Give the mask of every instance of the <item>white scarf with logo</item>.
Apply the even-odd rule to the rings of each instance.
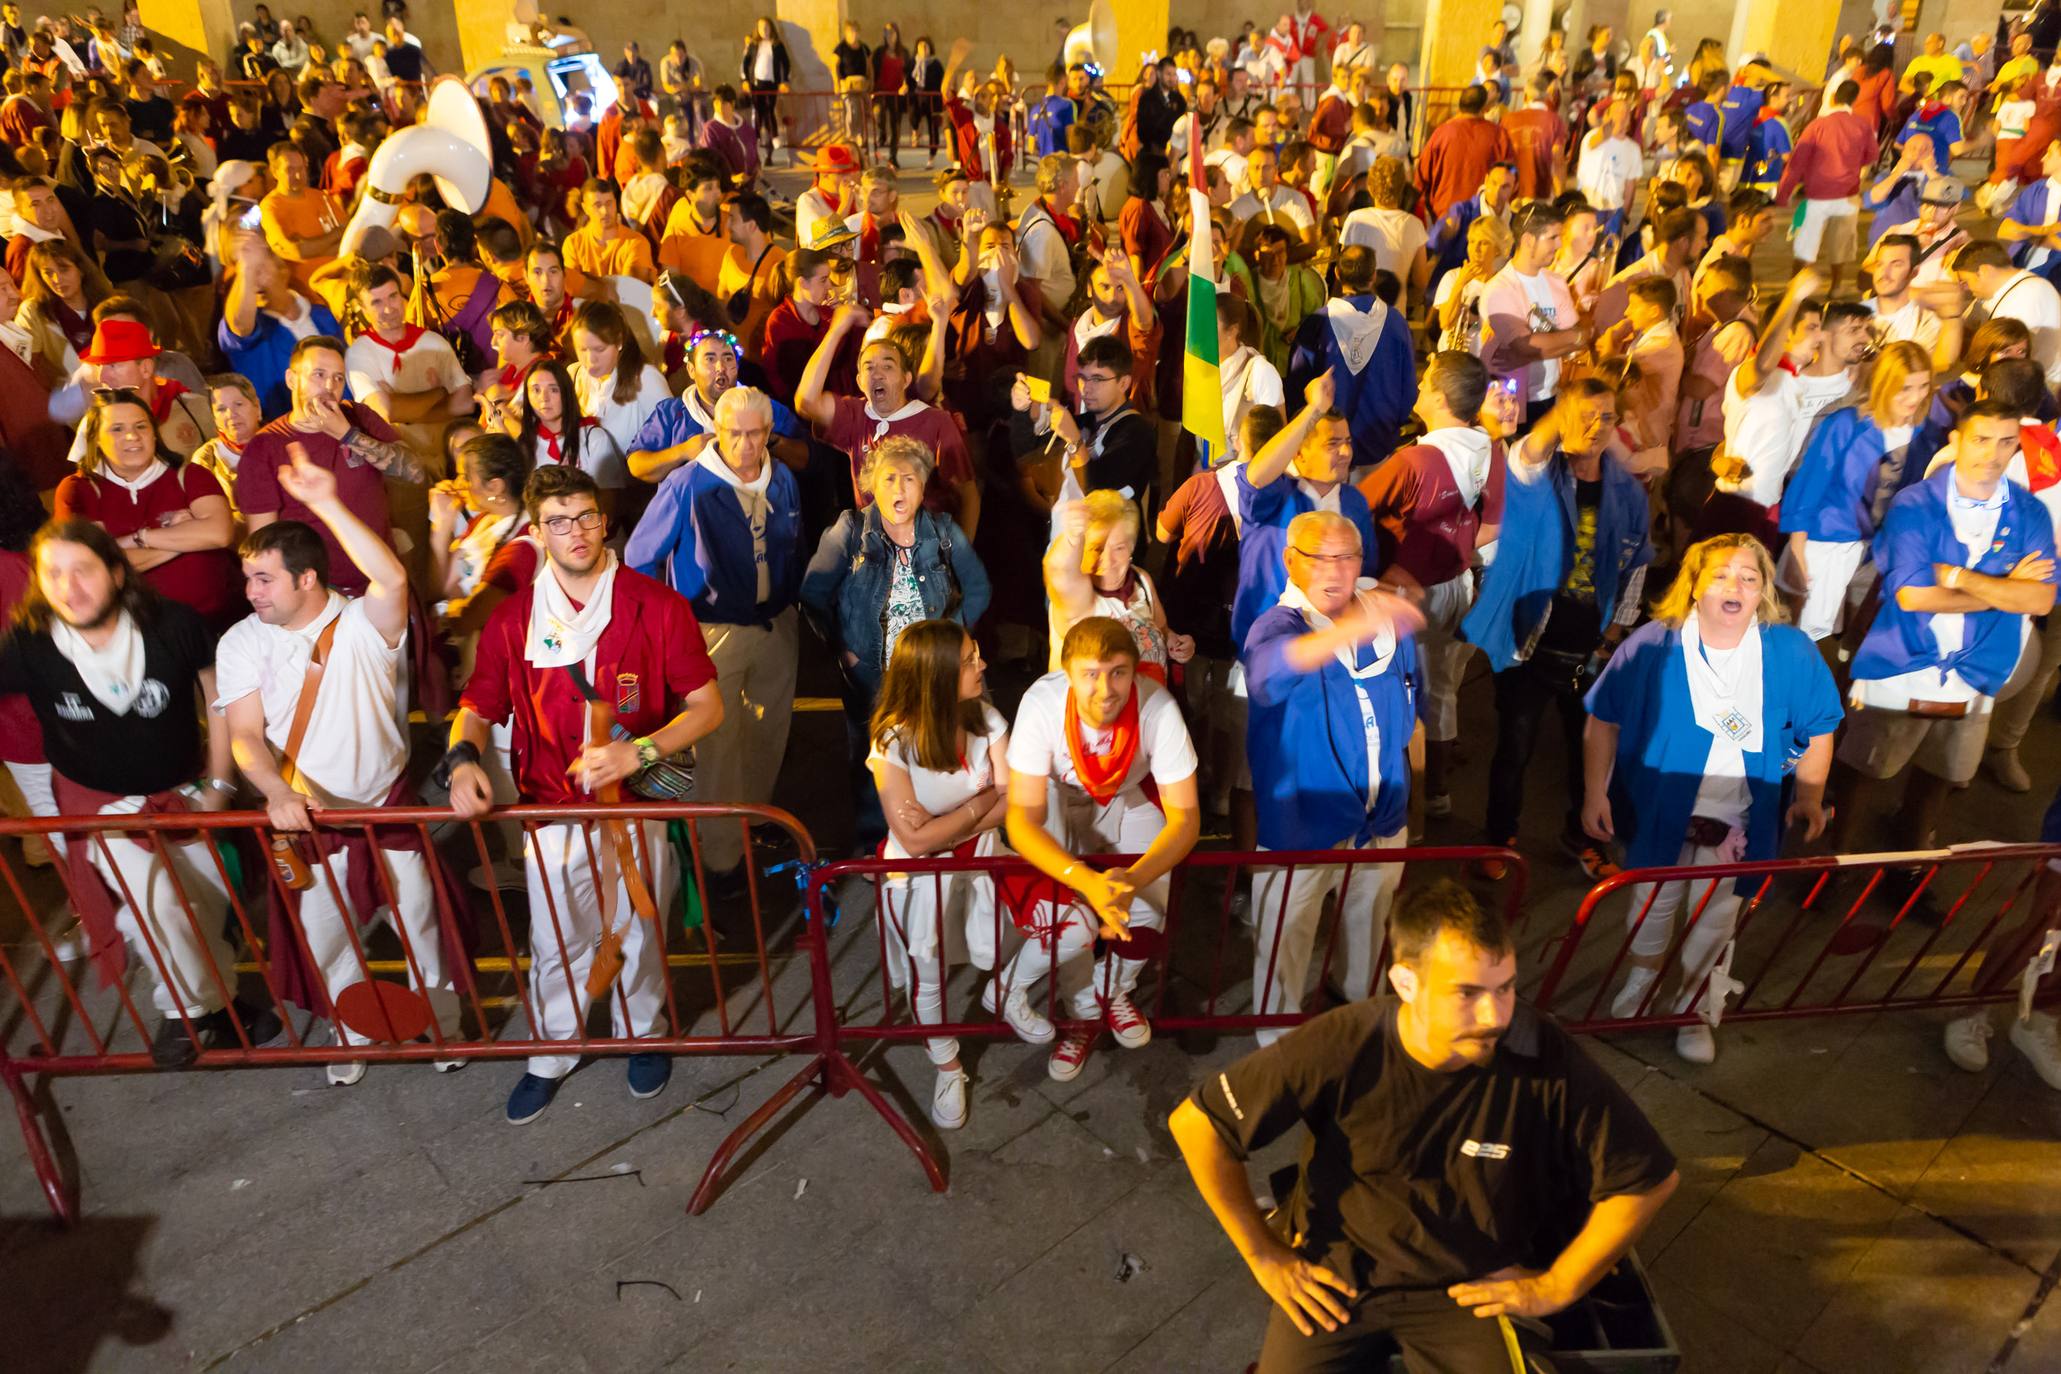
[[[1326,315],[1349,372],[1356,376],[1367,366],[1377,345],[1389,311],[1388,305],[1377,297],[1369,297],[1369,307],[1362,311],[1345,298],[1333,297],[1325,304]]]
[[[586,662],[611,621],[613,584],[619,564],[615,552],[604,549],[601,573],[585,606],[577,611],[558,577],[555,563],[547,556],[541,560],[534,588],[525,652],[526,661],[539,668],[564,667]]]
[[[1454,426],[1431,431],[1423,435],[1421,442],[1440,451],[1446,458],[1464,506],[1472,510],[1480,496],[1490,473],[1492,441],[1484,431],[1471,427]]]
[[[1693,609],[1683,622],[1681,634],[1693,715],[1697,724],[1742,753],[1758,753],[1764,749],[1762,639],[1759,624],[1751,624],[1735,650],[1728,655],[1722,670],[1711,662],[1704,650],[1697,614]]]
[[[89,693],[113,715],[125,715],[142,689],[145,671],[145,651],[142,636],[128,610],[119,611],[115,629],[105,645],[95,649],[78,630],[60,619],[52,618],[50,633],[56,649],[79,673]]]

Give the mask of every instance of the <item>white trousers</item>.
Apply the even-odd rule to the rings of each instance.
[[[50,817],[58,814],[54,793],[52,765],[45,763],[24,763],[8,762],[5,766],[31,817]],[[53,832],[40,836],[23,835],[25,857],[31,862],[43,862],[53,858],[61,862],[66,851],[66,841],[61,833]],[[38,844],[46,848],[46,856],[41,861],[35,857]]]
[[[414,956],[409,983],[424,995],[435,1015],[438,1028],[447,1039],[455,1035],[459,1022],[459,1002],[449,970],[445,969],[430,871],[421,852],[380,850],[378,855],[400,908],[399,919],[386,903],[388,887],[375,879],[375,895],[381,906],[358,926],[360,946],[383,921],[405,935],[406,953]],[[340,850],[326,860],[327,877],[321,869],[313,870],[314,885],[300,895],[300,918],[310,957],[332,1003],[349,986],[369,979],[369,971],[361,965],[345,921],[351,919],[347,878],[348,855]],[[342,1044],[369,1044],[367,1038],[339,1022],[338,1033]]]
[[[997,919],[995,884],[989,876],[971,873],[897,875],[882,885],[883,919],[889,976],[895,988],[907,988],[917,1024],[935,1025],[944,1021],[944,983],[953,964],[966,961],[981,969],[993,969],[996,961]],[[925,1042],[933,1064],[949,1064],[960,1052],[954,1037],[932,1037]],[[976,854],[989,855],[999,851],[992,831],[983,836]]]
[[[1458,737],[1457,697],[1469,656],[1474,652],[1474,646],[1458,638],[1459,627],[1473,600],[1472,577],[1466,574],[1426,588],[1426,625],[1417,638],[1423,663],[1429,712],[1426,718],[1426,739],[1445,743]]]
[[[636,916],[616,864],[614,851],[600,825],[569,822],[536,827],[524,849],[531,925],[530,997],[534,1031],[538,1039],[569,1040],[584,1034],[589,1006],[586,983],[606,918],[623,931],[623,969],[609,995],[613,1029],[618,1038],[647,1038],[663,1031],[665,965],[652,925]],[[673,865],[662,822],[626,823],[662,921],[668,916],[673,895]],[[527,1070],[538,1077],[557,1079],[573,1071],[579,1054],[532,1056]]]
[[[702,627],[724,709],[722,724],[696,744],[696,801],[712,804],[763,804],[770,799],[785,755],[794,699],[798,650],[798,614],[792,607],[774,619],[769,628],[708,623]],[[695,828],[705,868],[711,873],[733,869],[743,858],[743,830],[739,822],[700,822]]]
[[[1403,870],[1399,863],[1375,863],[1348,869],[1335,865],[1304,865],[1292,870],[1279,867],[1254,870],[1252,907],[1257,923],[1253,972],[1254,1014],[1292,1014],[1300,1011],[1324,901],[1333,891],[1341,892],[1338,918],[1345,959],[1340,980],[1347,996],[1356,1000],[1370,996],[1388,914]],[[1407,843],[1407,827],[1377,838],[1360,851],[1402,848]],[[1270,1044],[1291,1028],[1261,1027],[1255,1033],[1260,1045]]]
[[[223,987],[233,993],[236,979],[233,956],[221,933],[229,898],[209,842],[205,838],[184,844],[165,842],[163,860],[147,834],[143,845],[113,833],[89,838],[91,862],[114,894],[116,924],[137,959],[153,976],[153,1003],[166,1017],[202,1015],[223,1008]],[[143,797],[124,797],[102,808],[101,815],[134,815],[142,809]]]
[[[1790,590],[1804,590],[1807,596],[1795,623],[1815,642],[1838,633],[1849,588],[1868,551],[1865,541],[1822,541],[1806,539],[1804,547],[1804,560],[1808,577],[1800,577],[1786,544],[1778,571],[1778,584]]]
[[[1741,901],[1735,889],[1737,878],[1633,885],[1626,917],[1628,932],[1637,926],[1631,942],[1631,954],[1646,959],[1660,958],[1672,947],[1676,924],[1685,907],[1696,920],[1684,939],[1678,958],[1682,973],[1679,991],[1667,1011],[1678,1013],[1686,1009],[1696,990],[1701,987],[1736,928]],[[1634,1016],[1658,974],[1634,968],[1611,1007],[1613,1017]],[[1714,864],[1727,861],[1718,851],[1685,842],[1675,866]],[[1664,1010],[1658,1005],[1647,1008],[1650,1015]],[[1646,912],[1643,924],[1638,924],[1642,910]]]
[[[1083,955],[1092,945],[1099,924],[1094,914],[1076,900],[1056,910],[1050,902],[1039,902],[1035,919],[1041,933],[1028,937],[1005,974],[1009,987],[1026,989],[1057,965],[1058,995],[1069,1001],[1076,1018],[1098,1018],[1102,1000],[1134,991],[1146,961],[1119,957],[1116,941],[1095,970]],[[1058,788],[1051,788],[1048,823],[1073,854],[1144,853],[1164,825],[1164,814],[1137,790],[1121,793],[1106,806],[1065,807]],[[1129,910],[1129,929],[1162,930],[1170,882],[1167,874],[1135,891]],[[1042,933],[1047,927],[1056,928],[1056,937]]]

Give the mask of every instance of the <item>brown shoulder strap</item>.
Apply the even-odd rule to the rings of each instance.
[[[316,640],[295,712],[282,753],[284,760],[283,775],[290,786],[297,781],[299,773],[297,757],[309,725],[326,664],[341,617],[339,613],[322,631]]]

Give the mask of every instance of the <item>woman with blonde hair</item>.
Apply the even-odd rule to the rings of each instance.
[[[1774,860],[1787,827],[1801,824],[1806,842],[1822,834],[1829,814],[1822,801],[1843,706],[1831,673],[1809,638],[1785,623],[1769,553],[1752,535],[1724,534],[1693,544],[1649,623],[1630,635],[1609,660],[1585,701],[1583,828],[1598,842],[1623,841],[1629,868],[1650,868]],[[1703,1019],[1678,1031],[1676,1053],[1689,1062],[1708,1063],[1716,1056],[1713,1032],[1730,985],[1723,979],[1741,897],[1726,880],[1635,885],[1629,915],[1628,975],[1609,1006],[1614,1017],[1695,1012]],[[1679,972],[1673,997],[1661,999],[1657,989],[1672,951]],[[1675,925],[1686,904],[1689,924],[1677,943]]]
[[[1816,426],[1782,495],[1779,528],[1784,538],[1779,579],[1801,630],[1813,641],[1836,634],[1848,590],[1866,557],[1879,517],[1900,486],[1912,436],[1932,403],[1933,379],[1928,352],[1914,341],[1886,344],[1873,364],[1865,403],[1833,411]]]
[[[1142,522],[1135,502],[1114,490],[1097,490],[1079,500],[1062,503],[1055,512],[1055,535],[1044,561],[1050,628],[1050,671],[1061,671],[1060,647],[1072,625],[1091,616],[1107,616],[1125,624],[1138,644],[1140,672],[1165,686],[1169,663],[1186,663],[1194,654],[1194,639],[1170,631],[1162,601],[1150,575],[1133,562]]]
[[[880,850],[885,859],[996,855],[1008,805],[1007,723],[986,697],[985,664],[971,634],[957,620],[931,619],[907,627],[896,643],[871,720],[868,762],[887,818],[888,834]],[[917,1022],[934,1025],[943,1021],[943,983],[955,957],[987,970],[995,968],[999,927],[993,878],[963,871],[938,875],[890,874],[881,894],[881,921],[890,977],[896,987],[907,987]],[[957,1129],[967,1120],[967,1075],[960,1062],[956,1038],[934,1037],[926,1041],[927,1054],[938,1071],[930,1118],[941,1129]],[[963,907],[963,922],[949,919]]]

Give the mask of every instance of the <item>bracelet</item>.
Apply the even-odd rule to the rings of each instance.
[[[465,764],[478,765],[481,757],[477,746],[469,741],[461,740],[449,748],[434,770],[433,779],[439,786],[448,790],[451,774],[456,767]]]
[[[206,786],[227,795],[233,796],[237,789],[231,782],[220,778],[212,777],[207,777],[200,780]]]

